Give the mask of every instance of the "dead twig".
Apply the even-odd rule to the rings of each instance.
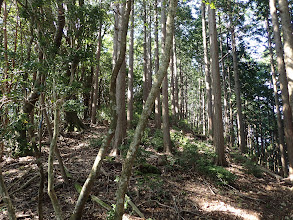
[[[32,182],[39,177],[39,174],[36,175],[30,179],[23,185],[19,188],[11,193],[11,195],[12,195],[17,192],[25,188]]]
[[[9,191],[10,190],[21,181],[22,177],[23,178],[34,169],[31,168],[25,172],[20,178],[10,185],[7,189]]]

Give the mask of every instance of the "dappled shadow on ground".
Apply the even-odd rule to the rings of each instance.
[[[162,155],[147,146],[145,150],[148,156],[145,162],[155,166],[160,170],[160,174],[138,172],[138,164],[133,170],[133,176],[130,180],[128,195],[141,212],[148,218],[159,220],[197,219],[278,219],[293,218],[293,193],[291,188],[280,183],[264,173],[261,178],[257,178],[244,172],[243,166],[232,161],[227,169],[236,174],[238,178],[233,185],[218,186],[212,180],[197,172],[195,166],[181,167],[173,163],[171,158],[168,164],[159,164],[158,159]],[[105,127],[95,127],[80,134],[78,133],[61,137],[58,145],[66,166],[72,175],[69,185],[64,184],[56,161],[54,162],[55,176],[55,189],[66,218],[69,218],[79,194],[74,187],[74,183],[83,184],[90,170],[99,149],[100,137],[105,133]],[[3,165],[3,175],[20,219],[37,219],[38,175],[38,169],[32,156],[18,159],[7,158]],[[116,180],[121,170],[121,159],[115,159],[108,157],[104,162],[102,171],[95,183],[92,193],[110,205],[115,203],[115,194],[117,187]],[[84,212],[83,219],[106,219],[108,211],[95,202],[88,200]],[[52,205],[47,194],[45,192],[44,203],[44,213],[45,219],[55,219]],[[43,145],[43,162],[46,170],[49,145]],[[126,211],[129,219],[140,219],[129,205]],[[8,219],[2,199],[0,207],[3,211],[0,215],[0,219]],[[19,188],[32,179],[33,179],[25,188]],[[188,138],[193,139],[192,134],[188,134]]]

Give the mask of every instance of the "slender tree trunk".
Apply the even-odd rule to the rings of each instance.
[[[276,8],[276,0],[270,0],[270,11],[272,18],[274,33],[274,38],[276,46],[277,61],[278,67],[279,76],[280,84],[282,95],[283,105],[284,125],[285,137],[287,146],[289,162],[289,177],[292,182],[293,180],[293,131],[292,112],[291,107],[289,103],[288,80],[287,79],[285,66],[284,61],[282,45],[279,28],[279,26]]]
[[[144,104],[146,100],[148,95],[148,76],[148,57],[147,40],[147,11],[146,0],[143,0],[144,13],[143,17],[144,25],[144,35],[143,50],[144,64],[143,62],[144,67],[143,84],[143,102]]]
[[[205,92],[206,92],[205,88],[202,88],[202,98],[201,96],[202,102],[202,119],[203,131],[203,135],[206,135],[206,105]],[[202,83],[204,84],[204,80]]]
[[[210,37],[211,59],[211,63],[213,79],[213,91],[214,99],[213,132],[214,132],[213,136],[213,140],[216,151],[217,157],[217,162],[216,160],[217,165],[227,166],[227,162],[225,156],[225,151],[223,131],[222,110],[221,95],[220,74],[219,67],[218,50],[218,46],[217,33],[216,24],[215,9],[211,9],[209,5],[209,31]]]
[[[162,102],[162,112],[163,132],[163,136],[164,148],[164,152],[169,153],[167,154],[171,153],[171,144],[170,133],[169,114],[168,95],[168,82],[167,75],[166,75],[163,81],[162,88],[163,101]],[[161,18],[162,22],[162,54],[164,51],[166,36],[166,20],[165,9],[166,1],[164,0],[162,0]]]
[[[289,5],[289,1],[287,0],[278,0],[279,4],[279,8],[281,19],[283,37],[284,43],[283,48],[284,46],[284,58],[286,69],[287,76],[288,80],[288,87],[291,110],[293,107],[293,34],[292,17],[292,13],[290,17]],[[292,9],[292,4],[291,7]]]
[[[158,30],[158,2],[159,1],[155,0],[155,72],[157,75],[159,68],[159,47]],[[160,97],[161,93],[158,93],[157,98],[156,96],[155,107],[155,120],[156,128],[161,129],[161,101]]]
[[[167,74],[167,69],[169,64],[170,58],[170,50],[172,46],[172,42],[174,27],[174,19],[176,11],[177,0],[170,0],[169,11],[167,21],[166,35],[166,39],[163,53],[162,54],[162,60],[159,71],[152,87],[141,116],[138,124],[135,131],[134,137],[131,143],[125,160],[122,167],[122,172],[119,181],[118,185],[118,189],[116,193],[117,198],[116,199],[115,215],[114,220],[121,220],[124,210],[124,203],[125,195],[131,174],[132,167],[134,162],[136,153],[145,127],[147,123],[148,118],[151,113],[157,93],[159,93],[160,87],[164,78]]]
[[[230,147],[233,147],[234,145],[235,140],[234,129],[234,118],[233,109],[232,94],[231,83],[232,85],[231,78],[230,68],[231,67],[227,66],[227,77],[228,77],[227,81],[228,85],[228,106],[230,115],[229,116],[229,141]],[[229,39],[227,36],[227,48],[229,48]],[[228,60],[230,59],[228,58],[227,58]]]
[[[124,3],[125,5],[125,12],[122,18],[122,28],[121,41],[119,46],[120,48],[120,53],[118,58],[113,69],[111,78],[110,87],[110,106],[112,118],[109,130],[107,136],[103,142],[89,175],[83,186],[77,202],[76,203],[73,213],[70,219],[75,220],[81,219],[82,213],[83,208],[87,200],[96,178],[101,168],[102,162],[111,143],[112,139],[114,135],[117,122],[116,103],[116,81],[117,77],[122,65],[125,60],[126,46],[126,38],[127,34],[129,17],[131,9],[131,0],[129,0]]]
[[[151,13],[152,9],[151,7],[152,3],[149,1],[148,0],[149,5],[148,26],[147,33],[148,37],[147,42],[147,66],[148,75],[147,77],[148,81],[147,82],[148,92],[147,96],[148,95],[152,86],[152,67],[153,69],[152,62],[152,33],[151,35],[152,29],[152,17]]]
[[[224,113],[224,138],[226,144],[228,137],[228,110],[227,93],[227,73],[225,67],[225,58],[223,50],[223,41],[221,29],[220,30],[220,46],[221,60],[222,78],[222,84],[224,95],[224,109],[223,107]],[[220,15],[219,17],[219,24],[221,24]]]
[[[117,115],[118,115],[117,122],[113,144],[113,148],[111,152],[112,157],[113,156],[117,156],[118,152],[118,148],[121,144],[126,134],[126,104],[125,100],[126,82],[126,66],[125,59],[122,64],[121,68],[117,77],[116,84],[116,95]],[[122,35],[122,18],[119,16],[123,15],[125,9],[123,5],[119,3],[119,9],[118,24],[118,45],[120,44]],[[120,52],[118,49],[117,51],[118,55]]]
[[[271,33],[269,29],[269,21],[267,16],[266,20],[266,24],[268,36],[268,44],[270,55],[271,68],[273,85],[274,89],[274,94],[276,109],[277,123],[278,129],[279,145],[278,149],[279,148],[281,156],[281,162],[284,175],[285,176],[289,175],[288,174],[286,163],[285,147],[284,132],[282,124],[281,114],[280,109],[279,98],[277,80],[276,73],[274,63],[273,50],[271,44]]]
[[[182,66],[181,62],[180,61],[179,70],[180,86],[180,92],[179,90],[180,96],[180,119],[184,119],[184,97],[185,99],[184,94],[184,80]]]
[[[201,7],[202,13],[202,35],[203,39],[204,55],[204,59],[205,79],[206,86],[207,102],[207,106],[208,126],[208,135],[210,140],[213,140],[213,129],[212,131],[213,126],[213,122],[212,99],[211,81],[210,70],[210,64],[208,56],[208,47],[206,30],[207,28],[205,15],[206,13],[205,4],[206,3],[202,2],[202,9]]]
[[[246,151],[245,135],[242,109],[241,98],[241,91],[239,76],[238,63],[236,47],[235,30],[232,19],[232,15],[229,15],[230,22],[231,42],[232,46],[233,66],[234,77],[235,87],[236,103],[237,111],[237,115],[238,135],[238,140],[239,146],[241,153],[245,153]]]
[[[54,153],[55,149],[57,146],[57,142],[59,134],[59,130],[60,112],[60,108],[61,104],[59,99],[58,101],[57,99],[56,104],[54,111],[54,129],[52,141],[51,141],[49,154],[48,161],[48,194],[50,198],[55,212],[56,218],[58,220],[62,220],[63,218],[62,210],[55,192],[54,187],[54,180],[53,167]],[[55,98],[56,100],[56,96],[55,94]]]
[[[175,85],[174,80],[175,82],[174,71],[174,51],[172,47],[171,52],[170,65],[169,67],[171,75],[170,76],[171,80],[170,78],[170,83],[171,99],[171,104],[172,118],[175,118],[176,113],[175,112]]]
[[[178,87],[178,80],[177,63],[176,46],[176,42],[175,35],[174,33],[173,40],[173,61],[174,83],[174,99],[175,119],[177,122],[178,118],[178,113],[179,109],[178,102],[179,104],[178,97],[179,90]]]
[[[92,103],[91,116],[91,120],[92,124],[96,124],[96,119],[97,103],[99,88],[99,83],[100,65],[100,59],[102,43],[102,21],[100,21],[98,37],[98,43],[96,55],[96,64],[94,77],[93,82],[93,90]]]
[[[133,117],[133,71],[134,63],[133,65],[134,59],[134,5],[132,2],[131,21],[130,37],[129,44],[129,64],[128,79],[128,83],[127,102],[127,126],[130,130]]]
[[[7,189],[5,185],[4,180],[2,173],[2,167],[0,164],[0,194],[8,210],[8,215],[10,220],[16,220],[15,209],[9,196]],[[4,14],[3,21],[4,49],[4,59],[5,63],[4,70],[4,79],[8,79],[8,71],[9,67],[8,58],[8,54],[7,49],[8,51],[7,43],[8,45],[7,32],[7,21],[8,13],[7,9],[6,0],[4,0]],[[2,127],[3,125],[4,129],[7,126],[8,122],[8,116],[7,118],[8,112],[8,108],[5,107],[4,111],[5,113],[3,116],[3,120],[0,115],[0,117],[3,121]],[[3,85],[2,91],[4,94],[2,95],[8,95],[9,92],[8,87],[8,82],[4,82]],[[4,149],[4,144],[1,139],[1,155],[0,162],[2,162],[2,158]],[[0,3],[1,7],[2,7],[2,2]],[[1,9],[0,12],[1,14]]]
[[[187,118],[188,118],[189,113],[188,110],[188,89],[187,76],[185,76],[184,85],[184,98],[185,96],[184,101],[185,108],[184,106],[185,111],[184,113],[186,119]]]

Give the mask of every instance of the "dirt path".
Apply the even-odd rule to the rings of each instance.
[[[175,166],[158,164],[158,155],[154,153],[147,159],[149,163],[157,166],[161,174],[151,174],[143,175],[135,170],[130,182],[128,195],[141,212],[148,218],[159,220],[180,219],[262,219],[293,219],[293,187],[281,183],[264,173],[261,178],[257,178],[244,172],[244,167],[232,161],[227,169],[238,176],[234,185],[218,186],[212,181],[202,176],[193,168],[185,169]],[[65,164],[72,174],[72,178],[68,185],[64,185],[56,161],[54,165],[55,169],[55,189],[67,219],[70,215],[78,196],[74,186],[75,181],[82,185],[86,178],[98,151],[99,140],[95,140],[104,134],[105,127],[96,127],[79,134],[72,134],[66,137],[61,137],[58,144]],[[33,157],[24,157],[16,159],[6,157],[3,166],[3,174],[17,212],[19,219],[37,219],[37,206],[38,184],[39,178],[37,177],[38,171]],[[100,198],[105,202],[110,205],[115,203],[115,192],[117,188],[115,180],[121,171],[121,161],[107,158],[103,166],[103,172],[96,181],[92,194]],[[83,219],[106,219],[108,211],[96,203],[89,200],[86,205]],[[48,196],[45,192],[44,205],[44,215],[46,219],[54,219],[53,209]],[[1,199],[0,208],[0,219],[8,219],[5,207]],[[46,144],[43,149],[43,161],[46,166],[48,148]],[[139,219],[128,205],[129,219]],[[28,186],[18,191],[18,188],[34,177],[35,177]]]

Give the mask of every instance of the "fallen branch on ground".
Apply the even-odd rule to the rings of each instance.
[[[25,188],[32,182],[39,177],[39,174],[36,175],[30,179],[23,185],[22,186],[11,193],[9,194],[12,195],[17,192]]]

